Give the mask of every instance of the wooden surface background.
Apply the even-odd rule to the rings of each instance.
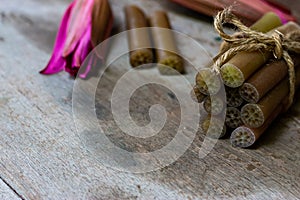
[[[220,140],[210,154],[204,159],[199,159],[198,154],[199,146],[203,137],[200,132],[194,142],[185,154],[177,161],[171,165],[158,171],[144,174],[134,174],[122,172],[103,166],[98,161],[96,155],[90,153],[77,135],[72,113],[72,89],[74,81],[66,73],[50,76],[43,76],[38,73],[45,65],[49,58],[59,22],[63,12],[70,1],[66,0],[56,0],[52,1],[40,0],[2,0],[0,6],[0,147],[0,199],[163,199],[295,199],[300,198],[300,95],[297,96],[296,101],[291,110],[275,122],[253,149],[238,149],[231,147],[228,140]],[[211,19],[183,8],[174,4],[168,4],[166,0],[131,0],[125,1],[111,0],[116,21],[114,33],[124,30],[123,5],[131,3],[135,3],[141,6],[148,13],[161,8],[169,11],[170,18],[174,29],[189,35],[201,43],[211,55],[217,54],[219,43],[215,38],[217,36],[212,27]],[[106,103],[107,97],[103,94],[99,98],[96,106],[101,121],[108,107]],[[147,112],[146,114],[133,116],[143,123],[147,122]],[[140,106],[142,100],[137,98],[133,103],[132,108]],[[161,99],[166,102],[174,101],[165,94]],[[106,85],[109,80],[114,80],[114,73],[106,77]],[[148,104],[153,102],[149,100],[142,110],[147,111]],[[179,109],[174,105],[174,114]],[[163,95],[164,90],[160,90],[159,94]],[[172,120],[176,122],[176,114]]]

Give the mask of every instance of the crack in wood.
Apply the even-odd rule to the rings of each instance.
[[[21,194],[16,191],[16,189],[14,189],[7,181],[6,182],[4,178],[0,176],[0,180],[10,189],[11,189],[13,193],[17,195],[21,200],[25,200],[25,199]]]

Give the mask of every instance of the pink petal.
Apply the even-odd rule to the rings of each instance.
[[[94,0],[76,0],[75,3],[74,9],[72,11],[70,21],[67,31],[68,31],[66,42],[64,47],[63,56],[65,57],[71,53],[75,48],[83,34],[85,34],[84,32],[91,23],[92,17],[91,15],[93,6]]]
[[[70,75],[75,77],[77,75],[78,69],[79,68],[72,68],[73,57],[73,53],[72,53],[66,57],[66,62],[65,71],[69,73]]]
[[[63,17],[58,33],[56,37],[56,41],[54,46],[53,53],[50,60],[47,65],[40,73],[45,74],[52,74],[57,73],[61,71],[65,68],[66,64],[66,62],[64,58],[62,56],[63,49],[66,38],[67,33],[67,27],[72,9],[73,9],[74,3],[71,3],[67,9]]]
[[[73,66],[77,66],[80,67],[80,66],[89,53],[92,49],[91,40],[91,24],[90,24],[83,36],[80,39],[78,45],[75,50],[74,55],[73,62],[74,60]]]
[[[89,60],[82,65],[84,66],[81,66],[81,68],[80,72],[79,77],[83,79],[87,78],[88,75],[91,69],[93,64],[93,60],[96,59],[95,56],[94,52],[89,58]]]
[[[80,39],[78,43],[75,47],[75,49],[73,53],[72,54],[71,62],[67,65],[65,70],[72,73],[77,72],[88,55],[92,49],[91,38],[91,26],[90,24],[88,28],[84,33],[84,34]]]
[[[92,67],[96,67],[102,65],[105,59],[107,50],[109,45],[107,40],[102,43],[100,47],[94,47],[92,44],[91,40],[92,24],[90,24],[89,30],[86,32],[88,35],[83,36],[86,37],[86,42],[89,41],[87,44],[89,45],[90,51],[91,51],[89,56],[88,57],[89,52],[85,52],[81,54],[81,63],[82,63],[87,55],[89,60],[88,60],[83,63],[81,67],[79,77],[84,79],[88,77],[90,71],[92,70],[92,72],[90,73],[97,73],[97,69],[92,69]],[[104,35],[104,40],[108,38],[110,36],[113,25],[113,18],[112,15],[109,19],[109,22]]]

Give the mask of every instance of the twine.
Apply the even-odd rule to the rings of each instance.
[[[298,42],[300,37],[300,32],[298,31],[294,32],[284,35],[275,29],[274,33],[271,35],[269,35],[252,30],[243,24],[236,16],[232,14],[230,8],[227,8],[222,11],[218,13],[214,21],[214,26],[216,30],[219,34],[222,39],[230,44],[230,48],[216,56],[215,62],[212,67],[215,72],[220,73],[220,67],[224,64],[233,56],[239,52],[244,51],[252,52],[253,51],[266,51],[273,52],[275,59],[282,59],[286,62],[288,67],[289,85],[289,100],[287,108],[292,104],[295,92],[295,72],[294,65],[293,61],[288,52],[300,53],[300,42]],[[229,35],[224,32],[223,27],[223,23],[231,24],[239,29],[243,37],[236,37],[236,35]]]

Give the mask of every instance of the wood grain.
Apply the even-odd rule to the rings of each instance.
[[[4,0],[0,7],[0,123],[0,176],[25,199],[229,199],[295,199],[300,197],[300,139],[299,128],[300,104],[298,100],[290,111],[275,123],[259,141],[254,149],[238,149],[231,147],[228,140],[220,140],[210,154],[204,159],[199,159],[198,152],[203,136],[200,131],[190,149],[177,161],[171,165],[158,171],[145,174],[134,174],[117,171],[102,165],[95,154],[91,154],[80,140],[76,132],[72,114],[72,89],[74,81],[65,72],[52,76],[43,76],[37,73],[46,64],[60,18],[69,1],[44,1],[29,0],[20,8],[20,0]],[[170,18],[175,29],[189,35],[198,40],[212,56],[217,52],[219,43],[215,39],[216,34],[210,22],[198,18],[197,14],[184,15],[189,11],[173,4],[169,6],[166,1],[127,1],[111,0],[116,19],[115,32],[123,31],[123,5],[131,3],[136,3],[141,6],[149,13],[156,9],[162,8],[170,11]],[[176,117],[179,110],[175,100],[163,88],[156,93],[162,97],[147,100],[142,107],[140,95],[134,97],[131,105],[134,118],[142,125],[147,123],[147,110],[150,104],[157,100],[162,103],[175,102],[169,107],[173,114],[169,125],[172,129],[178,121]],[[108,91],[98,96],[96,106],[99,120],[109,126],[114,126],[109,112]],[[112,83],[125,71],[114,69],[105,77],[103,85]],[[159,148],[161,143],[153,140],[154,146],[142,141],[139,145],[129,147],[137,149],[145,144],[145,150]],[[0,198],[3,193],[5,198],[14,199],[10,192],[3,192],[0,184]],[[168,138],[160,137],[167,143],[173,134],[166,129],[164,133],[168,134]],[[142,94],[147,91],[154,92],[153,86],[140,89]],[[122,134],[114,138],[117,144],[122,145]]]

